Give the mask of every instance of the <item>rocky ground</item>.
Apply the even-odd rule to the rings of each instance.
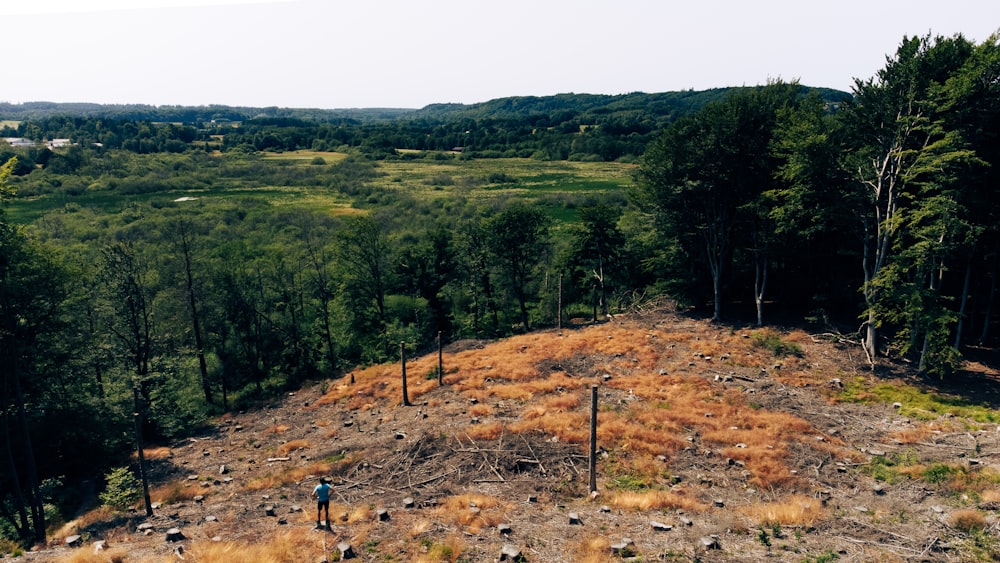
[[[932,384],[887,365],[870,372],[853,345],[834,335],[801,333],[795,339],[804,352],[793,371],[773,362],[734,362],[704,357],[697,345],[741,331],[667,313],[648,313],[569,330],[563,339],[622,324],[642,334],[652,329],[698,335],[695,339],[644,338],[621,349],[626,358],[635,347],[656,348],[660,358],[692,357],[692,361],[662,367],[702,381],[742,409],[786,414],[807,422],[809,429],[784,449],[789,482],[766,490],[756,485],[748,469],[717,443],[703,440],[693,425],[680,435],[686,446],[643,462],[670,480],[658,487],[690,502],[648,509],[625,504],[608,479],[621,444],[599,444],[597,493],[589,493],[588,444],[559,440],[544,431],[506,432],[490,439],[473,438],[473,427],[500,422],[505,427],[524,419],[530,402],[490,397],[430,381],[411,406],[374,396],[366,403],[322,400],[336,382],[315,383],[260,408],[220,418],[209,431],[171,446],[151,463],[157,506],[151,519],[139,513],[83,517],[56,534],[49,547],[24,556],[30,561],[248,561],[245,546],[288,542],[298,561],[336,560],[348,546],[359,561],[607,561],[631,558],[642,561],[962,561],[1000,558],[997,536],[1000,463],[1000,428],[994,423],[932,413],[919,417],[901,414],[906,405],[879,402],[855,403],[836,399],[845,385],[861,378],[870,385],[905,382],[928,390]],[[560,358],[559,369],[600,381],[599,403],[625,410],[646,399],[621,382],[629,373],[607,373],[608,353]],[[954,399],[995,405],[1000,397],[996,365],[987,357],[937,391]],[[315,505],[309,496],[322,472],[334,479],[331,530],[315,530]],[[812,517],[789,517],[792,524],[777,525],[753,511],[788,498],[811,503]],[[919,477],[919,469],[936,464],[966,478],[961,486]],[[494,343],[463,342],[446,351],[477,350],[488,356]],[[983,525],[969,528],[955,518],[961,510],[983,517]],[[876,471],[888,462],[912,472],[888,478]],[[71,536],[81,536],[77,548],[64,543]],[[170,529],[182,534],[176,541],[166,540]],[[526,335],[523,349],[541,340]],[[589,411],[589,398],[575,409]],[[92,555],[99,540],[106,548]],[[217,555],[222,546],[233,556]]]

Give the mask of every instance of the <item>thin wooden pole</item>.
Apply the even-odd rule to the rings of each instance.
[[[560,273],[558,281],[558,294],[557,317],[557,328],[561,333],[562,327],[562,285],[563,275]]]
[[[406,364],[405,343],[401,341],[400,346],[401,367],[402,373],[402,384],[403,406],[411,406],[408,396],[407,385]]]
[[[597,447],[597,423],[598,401],[598,387],[596,384],[591,386],[591,417],[590,440],[589,467],[589,489],[592,494],[597,491],[596,471]]]

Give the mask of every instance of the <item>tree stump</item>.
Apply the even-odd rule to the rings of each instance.
[[[175,542],[185,540],[186,538],[183,534],[179,528],[169,528],[166,533],[166,542]]]
[[[503,544],[499,560],[501,561],[522,562],[526,561],[519,548],[512,544]]]
[[[75,534],[69,536],[65,538],[65,545],[72,547],[79,547],[82,543],[82,536]]]
[[[353,548],[350,543],[344,542],[340,542],[337,547],[340,553],[341,560],[352,559],[356,557],[356,553],[354,552]]]

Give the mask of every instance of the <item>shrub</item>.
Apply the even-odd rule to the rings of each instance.
[[[104,505],[123,510],[133,505],[141,497],[141,484],[128,467],[117,467],[104,476],[106,482],[105,489],[99,496]]]
[[[753,334],[752,340],[755,347],[767,349],[771,351],[777,357],[784,357],[788,356],[803,357],[803,352],[801,347],[794,343],[785,342],[779,335],[771,332],[758,332]]]

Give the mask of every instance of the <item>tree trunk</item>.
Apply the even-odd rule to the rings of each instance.
[[[755,258],[755,291],[754,295],[756,308],[757,320],[757,326],[763,326],[763,310],[767,279],[768,267],[768,262],[767,257],[758,253]]]
[[[153,512],[145,463],[142,427],[143,422],[142,411],[142,404],[140,399],[138,385],[133,385],[134,415],[134,429],[140,477],[143,490],[143,496],[146,516],[149,517],[153,516]]]
[[[959,307],[954,346],[955,350],[960,350],[962,342],[968,298],[973,270],[973,262],[975,251],[974,247],[969,249],[962,292],[960,299],[960,307]]]

